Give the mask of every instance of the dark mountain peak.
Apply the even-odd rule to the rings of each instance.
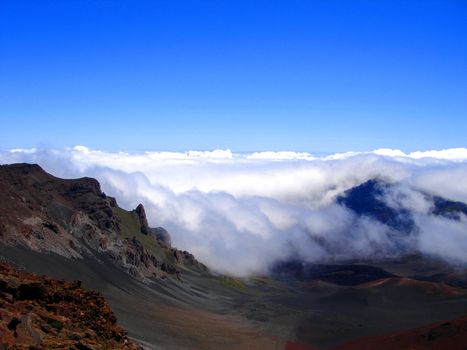
[[[345,206],[350,209],[358,215],[372,218],[398,231],[405,233],[409,233],[413,229],[415,225],[409,211],[403,208],[395,208],[391,207],[385,202],[383,197],[392,185],[390,183],[380,179],[371,179],[344,192],[344,194],[336,199],[338,203]]]
[[[16,171],[28,173],[33,172],[41,172],[46,173],[38,164],[34,163],[12,163],[14,164],[10,164],[0,165],[1,170],[2,169],[7,169],[12,171]]]
[[[344,192],[345,193],[337,198],[338,203],[348,208],[358,215],[370,217],[400,232],[408,233],[416,227],[409,209],[392,207],[383,199],[389,190],[395,185],[382,179],[371,179]],[[460,220],[461,214],[467,215],[467,204],[461,202],[448,200],[439,196],[433,196],[425,193],[427,199],[433,202],[432,214],[442,216],[452,220]]]
[[[339,200],[346,204],[353,205],[355,211],[361,213],[358,211],[365,211],[368,207],[379,206],[382,202],[380,197],[384,195],[384,192],[388,189],[390,185],[386,182],[379,179],[371,179],[356,186],[351,188],[345,192],[343,196],[339,197]]]
[[[45,181],[54,177],[49,174],[41,167],[37,164],[19,163],[13,163],[15,164],[0,165],[0,172],[1,176],[6,177],[13,179],[16,178],[17,181],[19,181],[25,177],[28,177],[30,181]]]
[[[40,187],[47,191],[53,189],[60,192],[69,194],[90,192],[98,196],[103,196],[99,182],[93,178],[86,177],[75,179],[60,179],[50,174],[37,164],[19,163],[14,164],[0,165],[0,176],[4,179],[17,190],[28,190],[30,186],[38,188]]]

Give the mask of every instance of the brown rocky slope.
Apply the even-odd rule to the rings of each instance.
[[[96,292],[83,290],[79,282],[71,283],[19,271],[4,263],[0,263],[0,349],[67,349],[80,350],[103,349],[137,349],[141,348],[127,339],[126,332],[116,322],[116,318],[102,295]]]

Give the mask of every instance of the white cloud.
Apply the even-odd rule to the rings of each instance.
[[[145,205],[151,226],[165,226],[171,234],[174,245],[190,251],[211,267],[237,274],[263,272],[274,262],[292,255],[311,261],[342,258],[380,256],[397,254],[400,246],[457,261],[467,263],[467,256],[463,258],[460,251],[467,243],[467,225],[465,220],[447,223],[446,219],[433,219],[429,213],[430,205],[423,193],[433,194],[467,202],[467,149],[405,153],[399,150],[381,149],[371,152],[351,152],[317,157],[308,153],[284,152],[258,152],[250,154],[239,154],[226,150],[175,152],[107,152],[77,146],[63,150],[23,149],[0,152],[0,163],[27,162],[38,163],[54,175],[68,178],[86,176],[96,177],[107,194],[115,196],[122,207],[131,209],[141,202]],[[398,184],[384,199],[392,205],[407,208],[415,213],[421,229],[418,236],[394,240],[394,235],[388,227],[366,218],[358,218],[348,210],[335,204],[335,198],[345,190],[372,178],[380,178]],[[441,236],[443,226],[458,242],[457,247],[449,235]],[[443,238],[447,241],[443,244],[437,242]]]
[[[405,157],[409,156],[400,150],[396,149],[381,148],[383,149],[378,149],[374,151],[374,154],[385,156],[394,157]]]
[[[246,155],[246,159],[267,160],[275,160],[279,161],[284,160],[312,160],[317,159],[309,153],[305,152],[280,151],[278,152],[266,151],[264,152],[255,152],[251,154]]]
[[[462,161],[467,159],[467,148],[452,148],[454,149],[439,150],[423,151],[412,152],[408,156],[415,159],[430,158],[445,160]]]
[[[467,260],[466,256],[467,248],[467,219],[463,214],[460,221],[455,221],[442,217],[428,216],[417,216],[417,224],[420,228],[420,231],[417,235],[417,249],[423,252],[449,261],[458,264],[466,264]]]

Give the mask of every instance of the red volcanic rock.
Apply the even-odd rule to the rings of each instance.
[[[129,340],[124,329],[117,325],[115,316],[102,295],[96,292],[82,290],[80,281],[69,283],[18,271],[4,263],[0,263],[0,349],[141,349]]]
[[[362,338],[347,342],[337,347],[332,350],[389,350],[400,349],[423,350],[463,350],[467,349],[467,317],[463,317],[458,319],[436,323],[408,330],[391,333],[386,335]]]

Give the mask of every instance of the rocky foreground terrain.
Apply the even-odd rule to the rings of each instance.
[[[47,173],[36,164],[0,165],[0,258],[29,272],[20,272],[5,264],[0,264],[0,349],[131,349],[135,348],[180,350],[249,349],[313,350],[320,349],[467,349],[467,269],[460,267],[453,267],[441,261],[414,254],[369,261],[326,262],[313,264],[292,259],[276,264],[268,276],[259,276],[243,279],[213,273],[188,252],[172,248],[169,234],[162,228],[149,228],[143,205],[129,211],[119,207],[116,200],[103,193],[98,182],[92,178],[60,179]],[[338,201],[358,214],[372,217],[404,235],[415,227],[409,213],[393,211],[377,198],[386,185],[376,181],[370,181],[347,191]],[[458,221],[467,211],[466,204],[434,198],[434,214]]]
[[[17,271],[5,263],[0,263],[0,349],[68,349],[79,350],[102,349],[141,349],[134,343],[128,340],[125,330],[117,325],[115,316],[103,297],[100,293],[84,290],[79,281],[71,283],[29,273]]]

